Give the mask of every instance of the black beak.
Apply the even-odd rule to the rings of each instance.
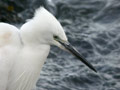
[[[85,58],[81,56],[79,52],[69,43],[67,43],[69,42],[65,43],[60,40],[58,42],[62,45],[69,51],[74,55],[86,65],[95,72],[97,73],[97,70],[92,66],[93,65],[89,63]]]

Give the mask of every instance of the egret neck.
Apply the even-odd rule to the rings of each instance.
[[[9,80],[10,82],[8,87],[9,89],[7,90],[31,90],[36,83],[40,75],[40,72],[45,61],[49,53],[50,49],[50,45],[49,45],[44,42],[43,43],[42,36],[40,40],[36,39],[39,37],[40,39],[40,35],[38,36],[36,31],[38,30],[34,30],[37,28],[32,27],[32,29],[27,28],[31,31],[29,32],[23,31],[22,28],[25,30],[25,27],[26,29],[28,25],[26,24],[32,24],[30,23],[34,24],[32,22],[28,22],[21,28],[20,35],[22,42],[22,46],[20,52],[16,61],[13,66],[13,68],[11,72],[11,76]],[[36,25],[32,25],[34,26]]]

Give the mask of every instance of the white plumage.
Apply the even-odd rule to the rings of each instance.
[[[67,39],[63,30],[63,29],[60,24],[55,18],[55,17],[42,7],[36,11],[36,12],[34,17],[22,26],[20,30],[13,26],[5,23],[0,23],[0,90],[32,90],[32,89],[39,77],[42,66],[44,63],[49,53],[50,47],[50,45],[56,45],[60,47],[61,46],[58,42],[53,39],[53,35],[58,35],[62,40],[67,41]]]

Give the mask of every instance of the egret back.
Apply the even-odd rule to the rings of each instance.
[[[9,73],[13,63],[13,60],[15,60],[15,57],[18,51],[19,51],[18,47],[20,47],[20,41],[19,37],[18,30],[17,28],[11,25],[4,23],[0,23],[0,90],[6,90],[7,84],[9,77]]]

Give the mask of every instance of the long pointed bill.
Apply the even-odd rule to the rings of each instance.
[[[85,58],[81,56],[79,52],[69,43],[65,43],[60,40],[58,42],[62,44],[60,45],[62,45],[69,51],[74,55],[86,65],[95,72],[97,72],[97,71]]]

